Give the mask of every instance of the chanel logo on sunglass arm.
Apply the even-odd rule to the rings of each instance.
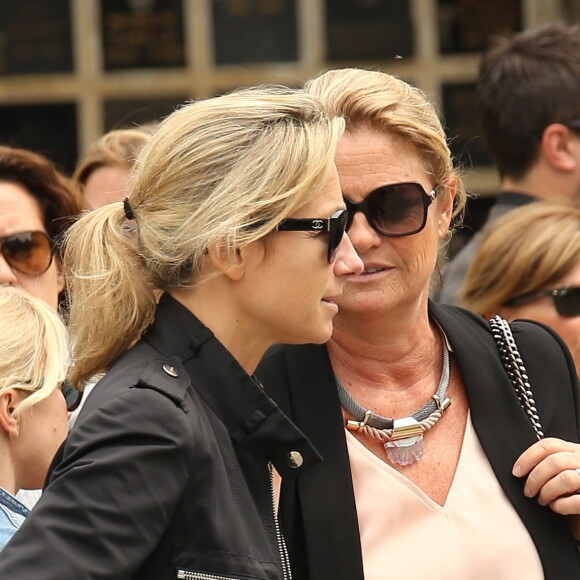
[[[277,231],[304,231],[329,232],[327,250],[327,259],[330,264],[333,261],[335,252],[340,244],[346,227],[347,217],[346,209],[339,209],[330,218],[326,219],[317,218],[311,219],[306,219],[288,218],[282,221],[277,227]]]

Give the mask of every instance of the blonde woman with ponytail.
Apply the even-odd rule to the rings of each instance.
[[[347,217],[332,157],[345,123],[328,113],[317,98],[282,87],[259,87],[185,105],[162,122],[136,163],[129,198],[86,214],[73,226],[67,239],[64,259],[70,282],[70,327],[76,341],[70,381],[79,389],[95,374],[105,373],[86,400],[74,428],[53,463],[42,499],[0,560],[0,577],[19,579],[134,579],[145,580],[221,578],[284,579],[292,576],[272,505],[271,479],[274,468],[284,479],[300,476],[321,459],[310,443],[279,409],[252,375],[264,351],[277,342],[325,342],[329,337],[345,277],[362,272],[362,264],[344,232]]]

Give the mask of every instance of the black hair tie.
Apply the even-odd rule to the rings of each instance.
[[[135,218],[132,207],[131,206],[128,197],[127,197],[123,200],[123,204],[125,215],[127,220],[134,220]]]

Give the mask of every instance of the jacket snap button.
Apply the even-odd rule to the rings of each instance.
[[[178,377],[178,373],[172,365],[165,363],[162,367],[163,371],[170,376],[174,377]]]
[[[296,469],[297,468],[301,467],[303,463],[303,458],[300,452],[294,451],[292,451],[288,453],[287,458],[288,465],[292,468]]]

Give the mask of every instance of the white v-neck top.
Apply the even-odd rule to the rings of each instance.
[[[468,417],[457,469],[444,506],[437,504],[416,485],[388,464],[382,461],[357,440],[350,432],[346,432],[360,530],[365,580],[511,580],[515,579],[538,580],[544,579],[542,566],[532,539],[499,484]]]

